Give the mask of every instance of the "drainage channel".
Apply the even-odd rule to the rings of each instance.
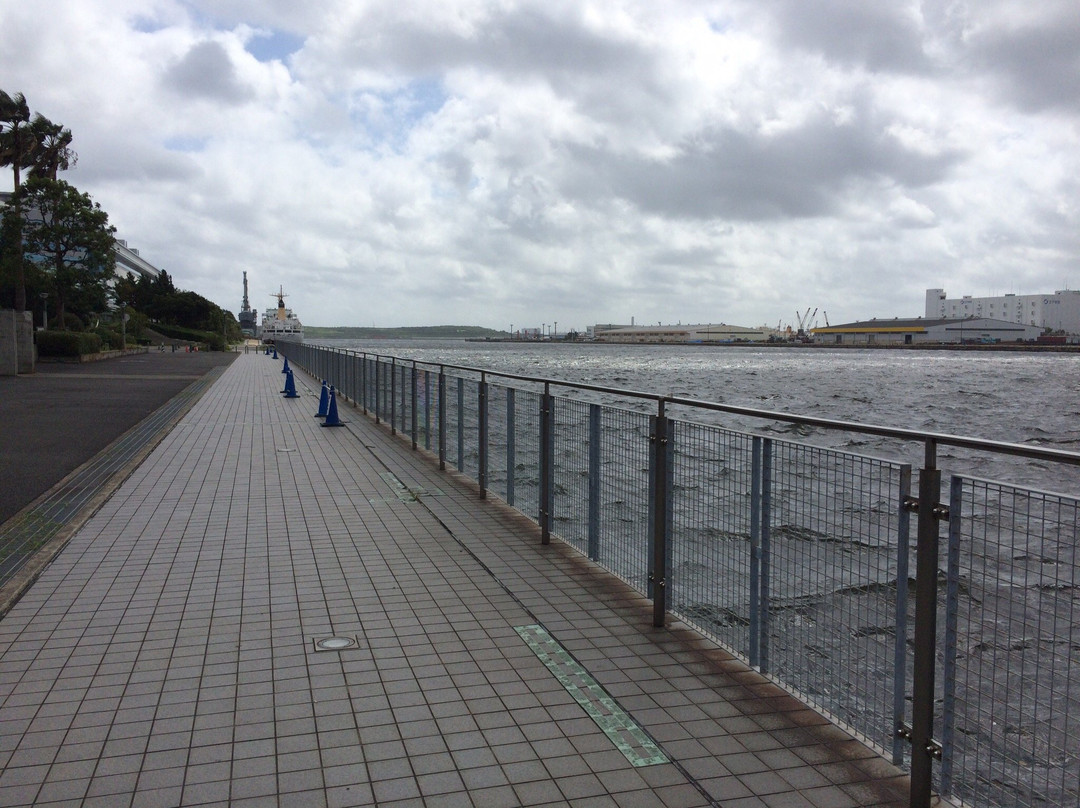
[[[163,405],[62,481],[37,502],[25,509],[0,528],[0,618],[11,607],[40,570],[62,547],[57,547],[42,560],[34,556],[67,527],[80,525],[96,511],[107,495],[112,493],[134,469],[133,461],[156,445],[224,372],[225,368],[214,368]],[[32,567],[36,568],[33,574],[24,574]]]

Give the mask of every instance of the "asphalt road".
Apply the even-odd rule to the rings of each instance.
[[[230,364],[238,354],[226,352],[155,352],[125,356],[92,363],[38,363],[36,374],[0,378],[0,525],[187,387],[214,368]]]

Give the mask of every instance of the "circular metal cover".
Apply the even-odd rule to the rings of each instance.
[[[342,650],[356,645],[355,640],[347,637],[330,637],[321,639],[316,641],[316,645],[321,649],[326,650]]]

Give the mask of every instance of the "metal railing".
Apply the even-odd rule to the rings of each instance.
[[[933,791],[977,806],[1080,805],[1080,502],[1075,498],[959,476],[951,477],[946,498],[937,461],[939,446],[1035,459],[1064,472],[1080,466],[1080,453],[824,419],[289,342],[281,347],[291,362],[332,384],[359,408],[476,481],[482,497],[490,491],[537,522],[545,544],[554,534],[649,596],[658,628],[672,612],[856,733],[911,771],[911,806],[929,806]],[[911,465],[711,425],[719,414],[878,436],[922,447],[915,487]]]

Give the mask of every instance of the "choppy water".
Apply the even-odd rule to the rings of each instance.
[[[816,417],[1080,452],[1080,355],[674,346],[626,346],[393,341],[335,342],[325,344],[409,359],[660,394]],[[1078,804],[1076,691],[1080,622],[1077,618],[1077,505],[1055,498],[998,493],[977,484],[969,495],[959,568],[956,673],[955,794],[978,806]],[[891,732],[890,660],[898,628],[893,611],[902,578],[891,532],[874,526],[893,522],[891,501],[830,510],[807,528],[798,498],[788,503],[781,483],[775,491],[769,636],[772,672],[885,747]],[[674,517],[680,539],[671,559],[669,590],[675,608],[730,646],[745,653],[747,614],[746,526],[735,517],[743,493],[735,485],[729,509],[702,505],[708,524],[694,524],[697,501],[727,490],[715,480],[728,472],[705,459],[684,479]],[[1080,496],[1080,467],[942,446],[937,457],[945,475],[956,473]],[[921,466],[923,446],[849,432],[792,426],[781,422],[696,411],[687,418]],[[561,535],[580,535],[582,527],[568,516],[556,525]],[[640,527],[645,520],[640,502],[637,511],[613,520]],[[639,410],[644,402],[605,399],[605,403]],[[814,492],[816,508],[828,497],[829,486]],[[1017,692],[1042,694],[1019,707]],[[912,675],[910,654],[905,663],[908,694]],[[848,519],[862,520],[857,531],[849,530]]]
[[[326,341],[321,344],[426,361],[656,393],[810,416],[1080,451],[1080,356],[1071,354],[1029,354],[934,351],[797,349],[708,346],[642,346],[541,343],[474,343],[459,341],[380,340],[376,341]],[[1072,495],[1080,494],[1080,468],[943,448],[939,457],[941,468]],[[757,420],[713,416],[734,428],[771,431],[810,443],[921,464],[922,446],[904,445],[872,437],[787,426]]]

